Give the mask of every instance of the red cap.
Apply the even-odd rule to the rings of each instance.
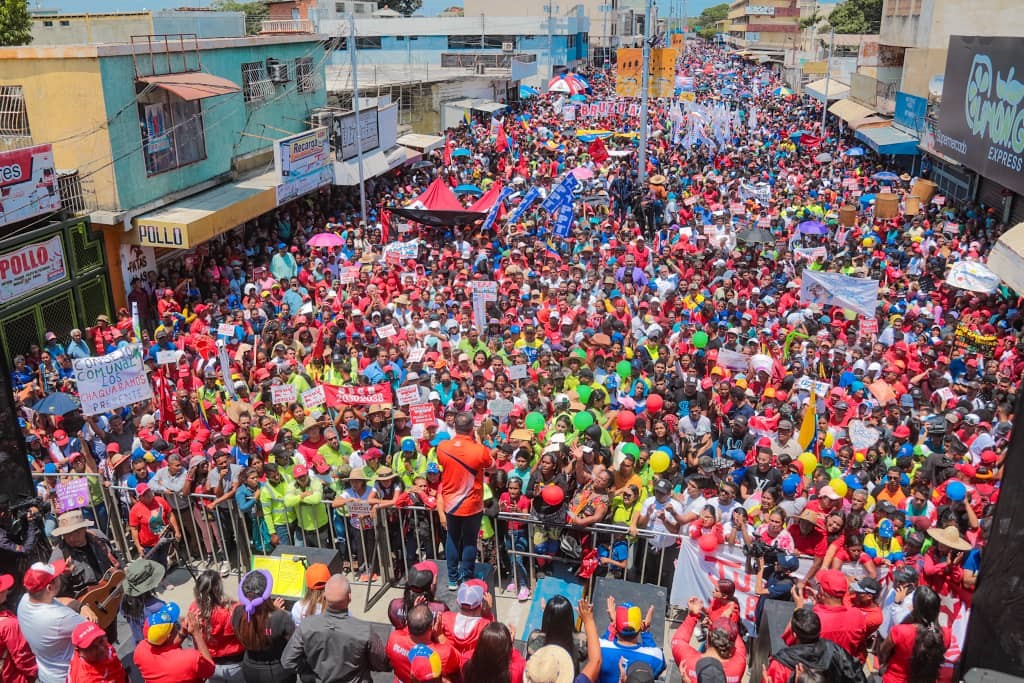
[[[322,456],[317,455],[310,459],[310,464],[318,474],[325,474],[330,471],[330,466]]]
[[[135,490],[137,496],[140,497],[151,490],[151,487],[145,482],[141,482],[136,485]]]
[[[105,451],[109,455],[120,453],[120,446],[115,442],[107,445]]]
[[[9,589],[13,586],[15,582],[14,577],[10,574],[2,574],[0,577],[0,591],[5,591]]]
[[[767,437],[761,437],[756,444],[757,448],[762,448],[771,449],[771,439]]]
[[[998,458],[997,454],[994,450],[986,449],[980,455],[980,460],[982,464],[989,465],[993,465],[997,462]]]
[[[64,430],[57,430],[53,433],[53,437],[57,444],[61,447],[65,446],[69,442],[69,438],[67,434]]]
[[[96,624],[89,621],[85,621],[76,626],[72,634],[71,640],[73,645],[79,649],[85,649],[90,647],[101,637],[106,635],[105,631]]]
[[[894,429],[893,434],[896,438],[907,438],[910,434],[910,430],[906,425],[902,425],[902,424]]]
[[[294,477],[297,478],[308,475],[308,469],[306,466],[299,464],[300,465],[295,465],[292,472]]]
[[[148,429],[143,429],[138,432],[138,438],[142,441],[154,442],[156,438],[152,431]]]
[[[63,573],[66,567],[66,562],[61,559],[49,564],[39,562],[32,564],[23,577],[23,584],[27,591],[31,593],[41,591],[47,587]]]
[[[817,578],[823,592],[834,597],[840,597],[846,594],[848,587],[848,582],[845,576],[841,571],[835,570],[825,570],[818,573]]]

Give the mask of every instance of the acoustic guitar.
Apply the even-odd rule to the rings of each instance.
[[[126,577],[125,572],[120,569],[110,568],[99,582],[85,591],[77,600],[82,604],[83,608],[88,608],[96,615],[98,625],[104,629],[108,628],[116,619],[124,594],[122,584]]]

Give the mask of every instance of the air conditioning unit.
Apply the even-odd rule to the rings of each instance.
[[[312,112],[311,119],[312,127],[316,128],[319,127],[331,127],[334,116],[334,112],[329,110],[315,110]]]
[[[508,53],[514,52],[515,47],[514,42],[502,42],[502,51]]]
[[[267,65],[269,79],[274,83],[284,83],[288,82],[288,68],[287,64],[281,63],[272,63]]]

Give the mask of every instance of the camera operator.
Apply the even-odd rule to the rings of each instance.
[[[795,586],[795,580],[792,575],[800,566],[796,556],[774,552],[756,558],[757,570],[755,586],[755,593],[758,597],[758,601],[755,611],[755,622],[759,629],[764,606],[766,600],[793,601],[793,590]]]
[[[44,559],[49,550],[42,528],[41,501],[32,498],[11,505],[9,498],[4,497],[0,502],[0,566],[8,569],[15,579],[15,583],[8,595],[7,604],[13,610],[22,594],[22,585],[21,578],[25,571],[33,562]]]

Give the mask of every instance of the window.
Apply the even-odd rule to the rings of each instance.
[[[43,22],[43,26],[46,27],[52,27],[54,23],[50,20],[44,20]]]
[[[483,47],[486,49],[503,49],[504,44],[511,43],[514,47],[516,39],[514,35],[486,35],[484,38],[484,43]]]
[[[379,37],[356,37],[356,50],[363,50],[382,49],[382,39]]]
[[[568,35],[567,38],[567,49],[574,49],[576,45],[576,35]]]
[[[473,36],[448,36],[448,49],[456,50],[457,49],[479,49],[481,46],[481,39],[479,35]]]
[[[143,149],[147,175],[155,175],[191,164],[206,158],[201,100],[184,100],[163,90],[155,90],[140,97],[139,112],[144,144]]]
[[[313,61],[311,57],[295,58],[295,69],[297,89],[298,93],[305,93],[312,92],[318,89],[318,80],[314,71],[313,65]]]
[[[335,5],[335,12],[338,14],[346,14],[347,12],[346,7],[346,3],[342,2],[336,2]]]
[[[396,35],[395,37],[394,35],[394,40],[398,42],[403,42],[406,40],[406,36],[402,35]]]
[[[6,86],[0,85],[0,137],[27,137],[31,135],[22,86],[18,85],[10,85]]]
[[[264,100],[274,96],[274,87],[272,83],[266,76],[263,62],[242,63],[242,74],[243,98],[246,103]]]
[[[61,20],[60,22],[60,26],[65,27],[69,27],[70,25],[70,21],[68,20]]]

